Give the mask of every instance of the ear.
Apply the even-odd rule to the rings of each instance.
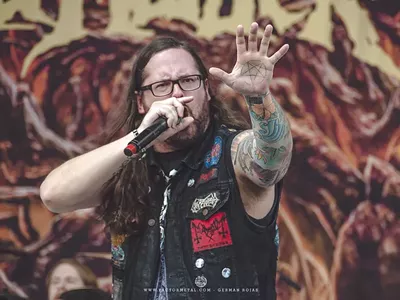
[[[211,97],[209,91],[209,83],[208,79],[205,79],[204,81],[204,85],[206,93],[207,100],[210,101],[211,99]]]
[[[136,98],[138,110],[139,114],[145,114],[145,110],[143,102],[143,98],[142,93],[138,93],[140,92],[136,93]]]

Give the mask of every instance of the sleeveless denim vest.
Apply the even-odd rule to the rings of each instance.
[[[282,186],[282,181],[275,185],[275,197],[273,207],[267,216],[261,220],[254,220],[246,214],[234,174],[231,153],[231,143],[239,131],[222,126],[214,126],[206,132],[204,140],[184,159],[177,173],[170,181],[170,195],[166,217],[164,248],[166,264],[168,295],[169,300],[181,299],[200,300],[233,300],[276,299],[275,286],[278,253],[277,217]],[[159,268],[160,254],[160,234],[159,219],[166,183],[158,171],[150,188],[151,203],[147,221],[147,226],[140,235],[126,237],[112,236],[113,300],[148,300],[156,283]],[[153,165],[150,157],[149,164]]]

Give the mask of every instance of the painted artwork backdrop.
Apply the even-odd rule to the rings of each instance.
[[[400,292],[400,34],[400,1],[369,0],[123,0],[2,0],[0,4],[0,288],[29,299],[47,300],[45,280],[48,269],[63,257],[76,257],[95,271],[102,289],[110,290],[110,263],[109,240],[102,224],[92,209],[65,214],[53,214],[44,207],[39,197],[39,185],[51,170],[67,160],[95,148],[100,145],[108,114],[125,97],[133,59],[138,50],[157,36],[168,35],[187,41],[198,51],[208,67],[215,66],[230,72],[236,60],[235,27],[242,23],[247,31],[252,21],[256,21],[263,27],[270,23],[275,27],[270,52],[287,42],[291,49],[276,66],[271,91],[287,113],[294,137],[294,154],[291,167],[286,177],[279,216],[280,242],[278,287],[279,299],[334,299],[353,300],[398,299]],[[221,83],[213,81],[213,88],[219,98],[248,118],[247,109],[243,98]]]

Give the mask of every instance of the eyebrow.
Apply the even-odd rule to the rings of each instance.
[[[197,75],[201,76],[201,74],[194,74],[186,73],[188,74],[181,75],[175,79],[170,78],[168,79],[162,79],[154,81],[149,82],[151,83],[146,84],[142,84],[142,86],[146,86],[161,82],[167,81],[176,80],[180,79],[184,77]]]
[[[194,70],[196,71],[190,72],[185,71],[184,73],[178,75],[178,77],[176,79],[192,75],[200,75],[200,71],[198,70]],[[168,74],[166,77],[162,78],[162,77],[159,79],[155,79],[154,83],[155,82],[159,82],[161,81],[174,80]],[[148,74],[142,73],[144,74],[143,79],[143,83],[147,78]]]

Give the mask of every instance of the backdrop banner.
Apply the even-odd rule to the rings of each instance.
[[[77,257],[97,274],[102,289],[111,290],[110,242],[103,224],[92,208],[62,215],[51,213],[42,204],[39,193],[39,186],[49,172],[67,160],[101,145],[108,114],[121,101],[125,101],[132,63],[137,51],[157,36],[168,35],[187,41],[197,50],[208,67],[215,66],[230,72],[236,61],[235,31],[238,24],[243,24],[247,33],[252,21],[257,21],[263,29],[268,23],[274,26],[270,52],[276,51],[284,42],[290,45],[289,51],[276,66],[271,91],[288,114],[294,139],[294,156],[286,178],[279,215],[280,245],[277,286],[279,299],[343,300],[398,299],[400,292],[400,49],[400,1],[353,0],[339,1],[315,0],[236,0],[2,0],[0,5],[0,288],[29,299],[47,300],[45,281],[49,269],[63,257]],[[247,108],[243,98],[225,85],[211,78],[213,88],[219,99],[248,118]]]

